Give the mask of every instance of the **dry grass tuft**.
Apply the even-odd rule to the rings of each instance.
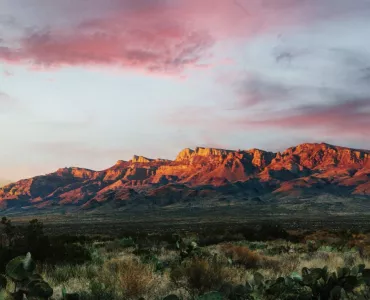
[[[108,285],[114,287],[116,291],[120,291],[119,293],[126,299],[134,299],[145,296],[155,283],[156,278],[152,265],[144,264],[135,259],[127,259],[123,260],[113,259],[104,263],[100,279]]]
[[[171,280],[176,286],[189,289],[192,293],[203,293],[220,288],[223,283],[232,281],[233,272],[221,262],[216,259],[193,258],[192,260],[184,262],[184,263],[173,268],[170,275]]]
[[[221,247],[221,250],[226,256],[231,258],[233,262],[242,265],[246,268],[256,268],[261,264],[264,259],[264,257],[255,251],[250,250],[247,246],[239,246],[230,244],[226,244]]]

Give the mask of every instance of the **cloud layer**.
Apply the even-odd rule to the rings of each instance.
[[[292,137],[292,144],[299,139],[315,140],[320,141],[329,139],[339,144],[345,142],[362,144],[365,148],[370,146],[365,138],[369,135],[370,117],[370,56],[367,50],[370,44],[366,38],[370,31],[367,25],[370,12],[364,8],[362,13],[351,8],[346,16],[330,14],[332,18],[304,26],[298,29],[283,32],[280,36],[263,35],[245,43],[243,62],[244,69],[227,70],[216,82],[233,93],[233,97],[228,97],[205,109],[194,107],[173,112],[172,121],[182,125],[188,124],[210,131],[215,129],[221,132],[240,132],[251,133],[268,132]],[[358,5],[366,2],[356,1]]]
[[[214,44],[225,39],[236,38],[245,38],[268,31],[275,31],[284,26],[295,25],[330,16],[334,3],[336,7],[336,15],[359,7],[363,0],[351,5],[342,0],[311,1],[308,5],[307,1],[278,0],[273,2],[260,0],[247,1],[243,0],[222,0],[216,1],[206,0],[198,1],[192,0],[160,1],[148,0],[144,1],[124,0],[105,1],[103,6],[100,1],[55,1],[51,6],[49,1],[41,0],[28,1],[26,5],[30,13],[26,16],[18,12],[25,2],[5,0],[5,11],[0,18],[0,31],[12,29],[18,38],[8,38],[0,41],[0,61],[25,64],[43,68],[70,66],[99,65],[112,65],[127,68],[135,68],[153,72],[177,72],[199,63],[212,53],[211,49]],[[40,18],[35,18],[35,12]]]
[[[368,136],[370,125],[370,98],[358,99],[336,102],[329,104],[305,106],[284,112],[280,112],[279,115],[269,114],[261,116],[261,119],[247,120],[240,120],[236,123],[245,127],[270,128],[281,128],[287,130],[293,129],[298,130],[302,129],[316,132],[320,135],[324,133],[356,138],[363,138]]]

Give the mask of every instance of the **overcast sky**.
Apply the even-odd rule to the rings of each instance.
[[[201,146],[235,149],[261,148],[276,151],[304,142],[326,142],[339,145],[370,149],[370,0],[101,0],[0,0],[0,178],[13,180],[51,172],[60,167],[75,166],[104,170],[120,159],[130,159],[133,154],[173,159],[182,148]]]

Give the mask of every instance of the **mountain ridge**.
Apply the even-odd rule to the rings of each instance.
[[[321,143],[304,143],[279,152],[272,152],[259,149],[241,150],[234,150],[200,147],[194,149],[186,148],[179,152],[174,160],[155,159],[134,155],[130,161],[118,160],[112,167],[99,171],[78,167],[61,168],[54,172],[15,182],[0,188],[0,208],[5,210],[11,208],[53,208],[71,206],[87,209],[107,204],[120,208],[130,205],[174,205],[180,203],[189,205],[199,200],[213,201],[228,198],[233,200],[263,198],[299,197],[303,195],[310,197],[325,193],[344,195],[350,197],[358,195],[370,197],[370,150],[361,150]]]

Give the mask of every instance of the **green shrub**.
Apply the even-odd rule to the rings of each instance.
[[[136,245],[134,240],[130,237],[126,238],[123,238],[118,240],[119,244],[120,247],[125,248],[131,247],[135,247],[135,245]]]

